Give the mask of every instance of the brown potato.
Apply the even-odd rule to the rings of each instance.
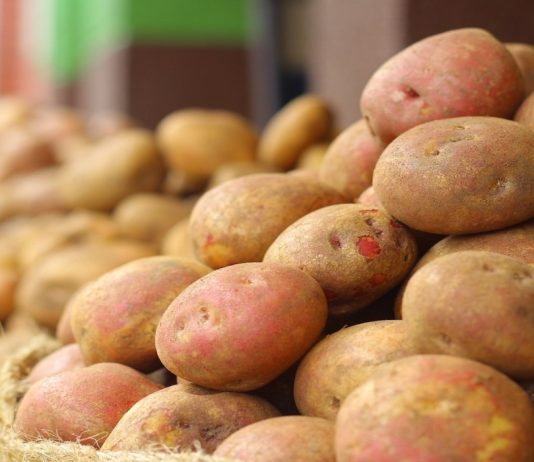
[[[534,91],[534,46],[529,44],[521,43],[505,43],[505,46],[514,58],[522,74],[525,84],[525,95],[528,95]]]
[[[407,329],[416,347],[423,353],[442,353],[470,358],[490,365],[513,377],[523,379],[534,379],[534,271],[532,267],[519,260],[496,253],[479,251],[463,251],[440,257],[421,268],[410,278],[403,297],[402,312]]]
[[[161,248],[163,254],[181,257],[196,260],[197,258],[194,251],[192,239],[189,232],[189,218],[186,218],[174,225],[167,233],[164,237]]]
[[[334,443],[334,425],[326,420],[314,417],[298,416],[284,416],[267,419],[247,426],[234,433],[222,442],[215,452],[215,456],[225,457],[233,460],[247,462],[284,462],[288,461],[325,462],[335,462]]]
[[[70,344],[59,349],[42,359],[33,367],[30,373],[25,380],[27,383],[32,384],[43,378],[52,376],[65,371],[83,368],[85,365],[79,345],[75,344]]]
[[[85,157],[91,153],[91,149],[94,145],[94,142],[85,135],[79,134],[74,135],[70,135],[59,140],[53,144],[53,151],[55,160],[61,164],[66,163]]]
[[[254,159],[257,143],[257,135],[254,129],[246,119],[232,112],[215,110],[188,109],[174,112],[164,118],[160,123],[157,129],[157,139],[167,164],[172,170],[208,176],[215,172],[224,163],[234,161],[245,161]]]
[[[317,171],[320,169],[324,159],[327,151],[329,147],[329,143],[317,143],[310,146],[303,151],[299,157],[296,167],[298,169]]]
[[[366,382],[351,393],[340,409],[336,423],[335,448],[338,462],[456,461],[460,462],[487,461],[501,461],[528,462],[534,459],[534,446],[531,432],[534,425],[534,410],[526,395],[519,386],[494,369],[467,359],[436,355],[416,355],[385,364]]]
[[[168,256],[158,256],[135,260],[108,272],[84,287],[73,296],[68,303],[72,329],[76,340],[80,346],[85,362],[91,364],[102,362],[116,362],[144,371],[153,371],[160,366],[154,341],[156,328],[164,311],[181,292],[194,281],[208,273],[210,269],[197,262]]]
[[[489,117],[466,117],[440,120],[420,125],[402,134],[385,149],[376,165],[373,178],[373,186],[382,204],[390,214],[413,229],[438,234],[463,234],[488,231],[511,226],[534,216],[534,132],[513,121]]]
[[[183,196],[203,192],[208,186],[209,176],[201,175],[196,175],[182,171],[176,171],[169,170],[166,173],[163,185],[162,186],[162,191],[166,194],[178,196]]]
[[[217,268],[241,262],[261,261],[267,248],[284,229],[299,218],[312,211],[325,206],[346,201],[344,197],[336,191],[313,180],[292,175],[282,174],[257,174],[231,180],[207,192],[199,199],[190,217],[190,232],[197,257],[211,267]]]
[[[531,93],[523,102],[517,111],[514,117],[515,121],[527,127],[532,130],[534,130],[534,93]]]
[[[4,321],[14,310],[14,298],[16,289],[19,279],[19,274],[14,270],[12,268],[0,266],[0,321]]]
[[[309,94],[301,96],[293,100],[285,106],[269,121],[262,134],[258,150],[258,157],[261,162],[283,170],[288,170],[294,166],[302,152],[309,146],[327,139],[332,131],[332,117],[331,110],[323,100],[317,96]]]
[[[251,161],[243,161],[239,162],[230,162],[222,165],[214,172],[209,181],[208,188],[213,188],[230,180],[252,174],[267,173],[275,172],[275,169],[266,165]]]
[[[102,449],[115,451],[149,449],[156,446],[184,451],[198,449],[197,442],[205,453],[211,454],[226,437],[243,427],[258,421],[279,415],[278,411],[268,403],[260,398],[240,393],[217,392],[201,388],[191,384],[175,385],[151,394],[134,405],[122,418],[107,439]]]

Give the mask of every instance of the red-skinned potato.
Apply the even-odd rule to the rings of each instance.
[[[65,307],[57,325],[55,334],[57,339],[63,344],[66,345],[71,344],[76,342],[72,328],[71,323],[71,312],[74,305],[66,303],[68,304]]]
[[[334,425],[326,420],[314,417],[298,416],[283,416],[264,420],[243,428],[232,434],[217,448],[214,455],[244,462],[284,462],[288,461],[325,462],[335,462],[334,443]]]
[[[484,29],[466,28],[446,32],[425,38],[400,52],[381,66],[370,79],[362,93],[361,108],[371,130],[385,145],[410,128],[432,120],[465,116],[479,116],[511,117],[523,98],[524,84],[522,75],[513,57],[503,44]]]
[[[531,93],[523,102],[514,116],[514,120],[519,123],[527,127],[532,130],[534,130],[534,93]]]
[[[126,366],[112,363],[103,363],[83,368],[65,372],[40,380],[32,385],[20,403],[15,420],[14,427],[22,439],[29,440],[44,438],[59,441],[77,441],[82,444],[100,447],[120,419],[136,402],[148,395],[162,389],[142,374]]]
[[[297,268],[271,263],[245,263],[222,268],[203,277],[186,288],[169,307],[162,317],[156,332],[156,346],[158,354],[164,366],[179,377],[208,388],[230,391],[246,391],[256,389],[270,382],[300,358],[318,338],[325,325],[327,313],[326,299],[320,287],[313,278]]]
[[[384,365],[366,382],[348,396],[341,408],[336,421],[335,447],[337,462],[396,462],[403,461],[448,462],[452,461],[463,462],[483,461],[502,462],[528,462],[534,459],[534,445],[531,434],[534,423],[534,410],[527,396],[518,385],[499,372],[489,367],[467,359],[436,355],[417,355],[394,361]]]
[[[525,84],[525,94],[528,95],[534,91],[534,46],[523,43],[505,43],[505,46],[514,58],[523,76]]]
[[[26,382],[32,384],[39,380],[68,370],[79,369],[86,366],[85,365],[79,345],[75,344],[70,344],[59,349],[42,359],[35,365],[26,379]]]

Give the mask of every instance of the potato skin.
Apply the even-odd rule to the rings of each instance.
[[[372,135],[365,120],[361,119],[342,132],[332,143],[328,149],[319,170],[319,180],[323,183],[334,188],[352,200],[359,196],[365,189],[371,186],[374,167],[383,149]]]
[[[72,328],[71,323],[71,312],[74,305],[71,303],[67,303],[62,313],[57,325],[55,333],[57,339],[64,345],[72,344],[76,342]]]
[[[485,30],[473,28],[464,28],[450,31],[428,37],[408,47],[383,64],[370,79],[363,91],[361,99],[361,109],[372,130],[385,145],[410,128],[432,120],[465,116],[491,116],[507,118],[512,116],[524,96],[524,84],[522,75],[513,57],[503,44]]]
[[[524,100],[514,116],[514,120],[519,123],[527,127],[532,130],[534,130],[534,93],[532,93]]]
[[[264,420],[247,426],[230,435],[216,450],[214,455],[244,462],[277,462],[296,461],[319,462],[335,462],[334,445],[334,424],[323,419],[303,416],[284,416]]]
[[[513,121],[489,117],[466,117],[434,121],[416,127],[401,135],[386,148],[376,165],[373,178],[373,186],[382,204],[390,214],[413,229],[438,234],[462,234],[483,232],[507,227],[528,219],[534,215],[534,132]]]
[[[323,100],[314,95],[308,94],[294,99],[273,116],[265,128],[262,134],[258,148],[258,159],[265,164],[284,170],[294,167],[301,153],[308,147],[316,143],[327,139],[332,131],[332,115],[330,109]]]
[[[311,349],[302,360],[297,370],[294,386],[295,401],[300,412],[304,415],[319,417],[330,420],[335,420],[337,413],[345,398],[373,374],[381,364],[417,353],[408,335],[403,321],[385,320],[359,324],[344,328],[324,338]]]
[[[318,338],[326,323],[327,311],[326,299],[320,287],[313,278],[297,268],[271,263],[245,263],[222,268],[203,277],[184,290],[169,307],[162,317],[156,332],[156,346],[158,354],[165,367],[180,377],[207,388],[231,391],[246,391],[258,388],[273,380],[304,354]]]
[[[138,372],[126,366],[110,363],[103,363],[79,369],[65,372],[40,380],[30,387],[19,406],[14,425],[15,429],[23,439],[30,440],[42,437],[59,441],[78,441],[82,444],[98,447],[102,444],[125,412],[140,399],[162,388]]]
[[[59,349],[39,361],[32,369],[30,373],[26,378],[26,382],[32,384],[41,379],[47,377],[66,371],[85,367],[85,365],[79,345],[75,344],[70,344]]]
[[[109,436],[101,449],[115,451],[149,449],[155,445],[183,451],[196,449],[195,443],[198,442],[205,453],[211,454],[226,437],[243,427],[261,420],[278,416],[279,412],[263,399],[241,393],[217,392],[201,388],[192,384],[180,384],[163,389],[144,398],[133,406],[121,419]]]
[[[299,218],[316,209],[338,203],[347,202],[346,198],[336,191],[313,180],[295,175],[279,174],[257,174],[231,180],[205,193],[195,205],[190,218],[190,234],[193,240],[194,249],[198,259],[214,269],[238,263],[261,261],[267,248],[284,229]]]
[[[299,219],[280,234],[267,251],[264,257],[264,261],[294,266],[306,271],[320,284],[330,302],[349,302],[351,312],[363,308],[384,294],[398,283],[414,264],[417,254],[417,246],[408,229],[381,210],[370,208],[357,204],[337,204],[317,210]],[[347,307],[341,313],[331,303],[330,314],[345,314]]]
[[[174,225],[165,235],[162,242],[161,250],[164,255],[171,255],[196,260],[197,258],[194,251],[192,239],[189,232],[189,218],[186,218]]]
[[[403,460],[433,462],[465,461],[524,462],[534,460],[534,449],[531,433],[534,422],[534,412],[526,394],[512,381],[492,368],[466,359],[437,355],[417,355],[394,361],[384,365],[365,383],[350,394],[342,406],[337,418],[335,443],[337,462],[397,462]]]
[[[75,294],[69,302],[72,329],[76,340],[80,346],[85,362],[89,364],[104,362],[114,362],[126,365],[138,370],[153,371],[160,366],[154,342],[156,328],[163,313],[174,299],[188,286],[197,279],[211,271],[209,268],[197,262],[170,256],[156,256],[133,261],[104,274]]]
[[[403,317],[410,336],[416,346],[424,353],[442,353],[470,358],[490,365],[513,377],[523,379],[534,379],[534,323],[531,318],[534,311],[534,270],[532,266],[513,258],[491,252],[465,251],[444,256],[429,263],[417,271],[407,284],[402,303]]]
[[[525,95],[528,95],[534,91],[534,46],[523,43],[505,43],[505,46],[514,58],[522,74],[525,84]]]

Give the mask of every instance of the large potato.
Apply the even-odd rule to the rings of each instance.
[[[352,200],[359,196],[363,191],[371,185],[374,167],[382,151],[381,147],[371,133],[365,121],[360,120],[343,131],[332,143],[328,149],[319,170],[319,177],[320,181],[334,188]]]
[[[519,386],[494,369],[467,359],[435,355],[417,355],[394,361],[384,365],[366,382],[350,394],[340,409],[336,423],[335,448],[338,462],[397,462],[402,461],[449,462],[500,461],[529,462],[534,459],[534,441],[531,436],[534,423],[534,412],[527,396]]]
[[[417,352],[409,338],[403,321],[385,320],[360,324],[342,329],[323,339],[308,352],[298,367],[294,387],[295,400],[298,408],[302,414],[334,420],[340,407],[347,396],[371,376],[381,364],[407,356],[413,355]]]
[[[466,251],[453,253],[437,259],[420,268],[409,280],[403,297],[402,310],[407,329],[416,347],[425,353],[441,353],[467,357],[490,365],[514,377],[525,379],[534,379],[534,267],[516,259],[496,253],[477,251]]]
[[[124,364],[139,370],[153,371],[160,365],[155,346],[155,332],[161,316],[173,300],[190,284],[211,270],[198,262],[167,256],[158,256],[139,259],[108,272],[84,287],[71,298],[68,304],[73,332],[76,340],[80,346],[85,362],[91,364],[102,362],[114,362]]]
[[[467,117],[435,121],[420,125],[402,134],[385,149],[376,165],[373,178],[373,186],[381,202],[388,212],[411,228],[437,234],[462,234],[489,231],[513,225],[534,216],[534,131],[512,121],[488,117]]]
[[[71,207],[105,211],[110,210],[128,195],[139,192],[154,191],[159,187],[163,179],[164,167],[152,136],[144,130],[129,130],[107,138],[96,144],[87,155],[64,164],[60,178],[60,193],[64,201]]]
[[[245,462],[285,462],[289,461],[300,462],[335,462],[334,445],[334,424],[323,419],[303,416],[285,416],[267,419],[247,426],[229,436],[217,449],[213,455]]]
[[[190,232],[197,257],[213,269],[237,263],[256,261],[261,261],[267,249],[278,235],[288,226],[299,218],[314,210],[330,205],[347,201],[340,193],[311,179],[294,175],[280,174],[257,174],[231,180],[207,192],[199,199],[190,217]]]
[[[465,28],[446,32],[423,39],[400,52],[380,67],[371,78],[363,91],[361,99],[361,109],[373,132],[386,144],[410,128],[432,120],[464,116],[482,116],[511,117],[524,96],[524,84],[522,75],[512,55],[496,38],[483,29]]]
[[[244,263],[223,268],[206,275],[186,288],[169,307],[162,317],[156,332],[156,345],[158,354],[165,367],[181,378],[209,388],[232,391],[246,391],[261,387],[271,381],[298,360],[318,338],[326,322],[327,306],[325,297],[320,287],[313,278],[297,268],[271,263]]]
[[[164,118],[160,123],[157,130],[158,143],[169,167],[173,170],[192,174],[209,176],[225,163],[233,161],[246,161],[254,159],[257,143],[257,135],[254,129],[246,119],[232,112],[215,110],[188,109],[174,112]]]
[[[102,447],[103,450],[131,450],[150,449],[155,446],[184,451],[197,449],[198,443],[205,453],[211,454],[224,439],[241,428],[261,420],[278,416],[279,412],[263,399],[241,393],[217,392],[201,388],[191,384],[182,384],[169,387],[152,394],[137,402],[120,420]]]
[[[385,212],[357,204],[337,204],[317,210],[299,219],[280,234],[266,252],[264,261],[284,264],[298,267],[312,276],[321,286],[330,303],[330,313],[335,314],[343,314],[363,308],[382,296],[399,282],[414,264],[417,254],[416,242],[408,230]],[[337,306],[341,301],[342,309]]]
[[[283,170],[287,170],[295,166],[300,155],[306,148],[318,142],[328,139],[332,130],[332,115],[330,109],[322,99],[314,95],[305,95],[294,99],[273,116],[265,128],[260,140],[258,151],[258,157],[261,162]]]
[[[525,84],[525,94],[528,95],[534,91],[534,46],[532,45],[521,43],[506,43],[505,46],[514,58],[523,76]]]

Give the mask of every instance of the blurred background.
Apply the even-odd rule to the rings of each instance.
[[[79,108],[89,114],[110,110],[125,112],[144,126],[153,128],[163,116],[174,110],[189,106],[230,109],[249,117],[260,127],[285,102],[306,91],[318,92],[332,104],[338,116],[338,126],[343,128],[359,117],[359,95],[370,75],[383,61],[407,45],[426,36],[457,27],[476,26],[488,29],[501,40],[534,43],[534,2],[530,0],[450,0],[446,2],[438,0],[0,0],[0,94],[18,94],[40,103],[57,103]]]

